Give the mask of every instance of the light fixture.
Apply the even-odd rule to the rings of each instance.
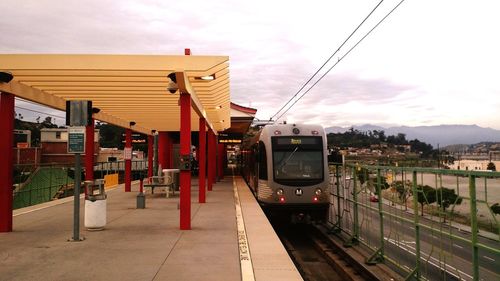
[[[206,75],[208,76],[204,76],[200,77],[201,80],[210,81],[215,79],[215,76],[213,75]]]
[[[215,74],[210,74],[212,75],[208,75],[196,77],[195,76],[195,80],[199,80],[210,81],[215,80],[216,76],[215,78]]]
[[[92,113],[95,114],[99,113],[100,112],[100,108],[94,107],[92,107]]]
[[[13,76],[11,72],[7,71],[0,71],[0,82],[5,83],[9,83],[13,78]]]
[[[132,126],[136,125],[136,122],[134,121],[130,121],[129,124],[131,128]]]
[[[220,105],[218,106],[216,106],[215,109],[218,110],[222,108],[222,106]]]

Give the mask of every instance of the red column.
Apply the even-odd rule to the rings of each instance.
[[[206,181],[206,120],[203,118],[199,118],[199,147],[197,155],[199,166],[199,203],[206,203],[206,191],[205,187]]]
[[[208,191],[212,191],[213,181],[214,168],[215,158],[215,152],[213,149],[213,131],[209,129],[208,136],[208,149],[207,170],[208,170],[207,187]]]
[[[13,215],[12,208],[13,163],[13,135],[14,113],[14,95],[7,93],[0,93],[0,131],[2,135],[0,138],[0,155],[2,155],[2,160],[0,160],[0,232],[12,232],[12,219]]]
[[[167,162],[168,144],[168,139],[169,137],[168,132],[159,132],[158,139],[158,158],[159,162],[158,162],[162,169],[164,169],[168,167]]]
[[[223,144],[218,144],[218,158],[217,156],[218,162],[218,175],[220,180],[222,180],[224,177],[225,151],[225,145]]]
[[[217,160],[216,162],[217,156],[216,158],[217,150],[217,137],[215,134],[215,132],[213,132],[212,137],[212,148],[214,157],[213,162],[212,178],[212,182],[215,184],[216,183],[217,173],[216,175],[217,169]]]
[[[91,124],[87,125],[86,128],[86,132],[85,153],[85,180],[94,180],[94,173],[93,169],[94,165],[94,152],[95,147],[94,142],[94,120],[92,117],[91,122]]]
[[[148,135],[148,172],[147,176],[150,177],[154,176],[153,175],[153,157],[154,153],[153,148],[154,138],[152,135]]]
[[[159,132],[158,139],[158,153],[159,165],[161,165],[161,168],[164,169],[168,168],[172,168],[172,158],[173,144],[172,139],[169,134],[168,132],[162,131],[164,132]]]
[[[125,160],[125,192],[130,192],[131,190],[131,160],[129,159],[130,160]],[[127,148],[132,148],[131,134],[131,129],[126,129],[126,133],[125,146]]]
[[[166,168],[172,169],[173,168],[179,168],[173,166],[173,138],[169,135],[168,134],[167,144],[166,163]]]
[[[191,146],[191,98],[189,94],[183,94],[180,95],[181,116],[180,129],[180,154],[181,160],[184,159],[189,162]],[[180,170],[180,230],[187,230],[191,229],[191,170]]]

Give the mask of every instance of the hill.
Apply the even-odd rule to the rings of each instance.
[[[475,125],[449,125],[427,126],[419,126],[415,127],[403,126],[385,128],[378,126],[368,124],[360,126],[353,126],[353,128],[359,131],[364,131],[383,130],[386,135],[395,135],[401,133],[406,135],[406,139],[411,140],[416,139],[430,144],[435,147],[439,146],[443,147],[448,145],[459,144],[473,144],[483,142],[500,142],[500,130],[485,128]],[[340,133],[344,132],[350,129],[351,127],[330,127],[325,129],[327,132]]]

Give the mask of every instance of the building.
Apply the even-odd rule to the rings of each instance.
[[[68,136],[68,128],[45,128],[41,130],[41,142],[40,146],[41,150],[41,163],[56,163],[65,164],[74,163],[74,154],[69,154],[67,146]],[[99,151],[99,130],[96,129],[94,133],[94,162],[97,156],[97,152]]]

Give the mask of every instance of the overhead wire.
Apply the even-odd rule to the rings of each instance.
[[[283,110],[306,86],[325,66],[341,49],[347,42],[357,31],[366,21],[376,10],[382,3],[385,0],[381,0],[370,12],[361,22],[350,34],[343,42],[332,54],[317,70],[301,87],[273,116],[271,116],[270,119],[271,120]]]
[[[21,109],[37,113],[42,114],[46,116],[49,116],[57,118],[65,119],[67,117],[65,116],[61,116],[52,114],[45,112],[39,111],[32,109],[16,105],[15,106],[15,107]],[[41,105],[35,102],[16,97],[16,100],[20,102],[31,104],[40,107]]]
[[[48,113],[35,110],[19,106],[16,105],[15,108],[17,108],[33,112],[57,118],[65,119],[66,117],[56,115]]]
[[[278,120],[292,108],[302,97],[306,94],[317,84],[341,61],[349,54],[369,35],[390,15],[406,0],[401,0],[398,4],[385,15],[375,26],[368,31],[365,35],[342,56],[337,60],[333,66],[332,66],[310,87],[297,99],[281,114],[276,118],[276,122]],[[291,99],[290,101],[286,103],[290,103]]]

